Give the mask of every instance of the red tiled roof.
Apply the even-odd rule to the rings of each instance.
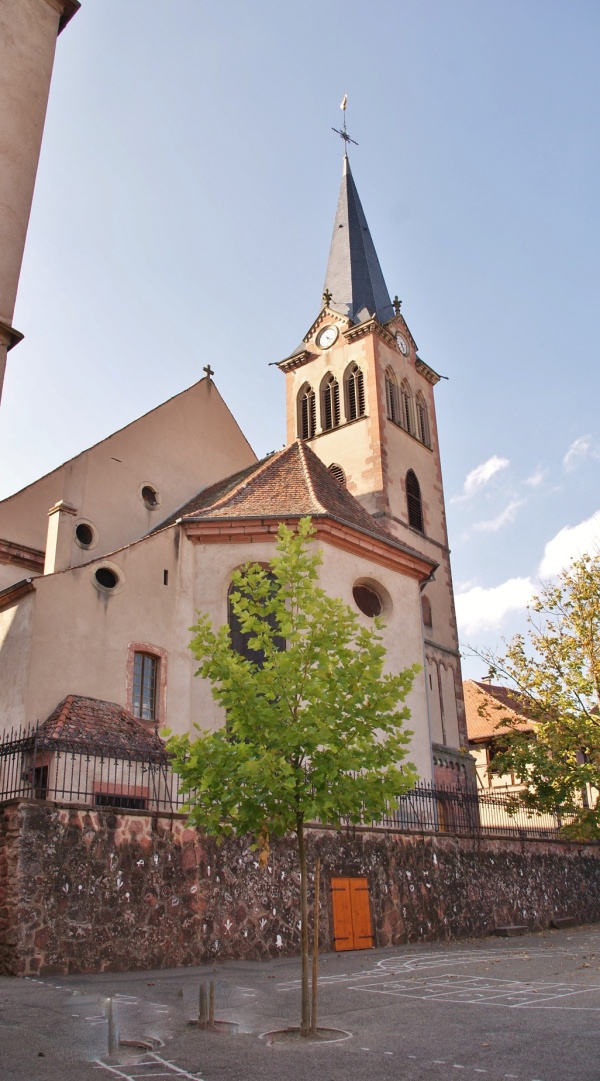
[[[244,518],[329,517],[385,541],[395,547],[416,555],[435,566],[431,560],[392,537],[333,475],[316,454],[300,439],[289,446],[241,472],[201,492],[175,515],[162,524],[161,528],[180,518],[188,520],[207,520]]]
[[[78,695],[69,695],[60,703],[40,727],[39,732],[41,746],[45,739],[83,742],[110,749],[112,753],[122,752],[128,755],[140,753],[156,755],[164,753],[164,743],[125,709],[114,703]]]
[[[463,683],[468,736],[470,741],[478,741],[494,738],[495,736],[507,733],[512,729],[501,723],[505,718],[517,719],[517,730],[526,732],[534,730],[534,725],[527,715],[526,705],[516,692],[504,686],[469,680]]]

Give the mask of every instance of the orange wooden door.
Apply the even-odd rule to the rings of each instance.
[[[373,943],[368,880],[364,878],[332,878],[331,882],[334,937],[334,947],[336,951],[372,948]]]

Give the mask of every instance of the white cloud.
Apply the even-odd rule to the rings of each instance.
[[[571,472],[589,456],[591,456],[598,459],[599,455],[591,435],[587,434],[579,437],[570,445],[563,459],[563,467],[566,472]]]
[[[532,580],[528,578],[512,578],[497,586],[488,588],[476,586],[463,593],[458,593],[455,598],[458,624],[462,636],[472,634],[486,628],[497,628],[506,614],[513,610],[524,609],[531,599],[534,592]]]
[[[493,456],[472,470],[467,476],[464,482],[462,496],[453,497],[452,502],[459,502],[468,499],[477,491],[489,482],[494,475],[499,471],[509,466],[510,463],[508,459],[493,455]]]
[[[537,468],[531,476],[525,479],[524,483],[529,486],[535,488],[540,486],[544,479],[546,474],[545,470],[541,468]]]
[[[598,552],[600,545],[600,509],[587,519],[575,526],[567,526],[560,530],[545,546],[544,553],[539,569],[539,574],[543,577],[550,577],[558,574],[564,569],[575,559],[586,553]]]
[[[495,518],[481,521],[474,524],[474,529],[480,532],[495,532],[514,519],[517,509],[523,504],[523,500],[514,500],[498,515]]]

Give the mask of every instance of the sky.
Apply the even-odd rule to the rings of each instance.
[[[305,0],[300,4],[236,0],[220,6],[200,0],[83,0],[81,9],[59,38],[45,132],[14,323],[26,339],[10,353],[0,417],[0,497],[8,495],[201,378],[209,362],[217,385],[259,457],[284,445],[284,379],[274,364],[293,351],[318,314],[341,173],[340,100],[347,93],[352,169],[391,296],[397,293],[422,358],[445,377],[435,390],[458,616],[466,676],[478,679],[487,669],[466,647],[496,649],[524,624],[524,609],[533,592],[581,552],[595,549],[600,541],[598,303],[600,292],[600,229],[598,207],[600,88],[600,8],[594,0],[370,0]]]

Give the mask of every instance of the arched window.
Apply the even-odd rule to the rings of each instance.
[[[430,600],[424,593],[421,597],[422,614],[424,627],[430,630],[432,629],[432,609]]]
[[[232,648],[243,657],[261,669],[265,660],[264,650],[252,650],[248,644],[252,634],[242,632],[240,621],[234,610],[230,595],[239,588],[232,584],[228,592],[228,621]],[[274,639],[276,650],[283,651],[286,647],[285,639],[275,635]],[[274,632],[276,628],[275,616],[271,614],[265,617],[268,624]]]
[[[321,389],[321,425],[323,430],[328,431],[340,425],[340,395],[339,384],[334,375],[328,373],[323,381]]]
[[[345,377],[346,389],[346,409],[348,422],[364,416],[366,411],[366,405],[364,385],[364,376],[362,371],[355,362],[348,369]]]
[[[328,468],[329,472],[336,478],[341,485],[346,486],[346,478],[345,473],[343,469],[340,465],[336,463],[332,463]]]
[[[416,408],[417,438],[425,445],[430,447],[430,437],[427,406],[421,393],[419,392],[416,398]]]
[[[412,393],[407,382],[403,380],[400,390],[400,404],[401,408],[400,423],[409,434],[414,434],[413,412],[412,405]]]
[[[302,388],[298,396],[298,434],[301,439],[310,439],[314,437],[316,430],[316,404],[315,393],[311,385],[305,384]]]
[[[400,423],[400,416],[398,394],[398,388],[395,375],[391,368],[387,367],[385,374],[385,382],[386,404],[387,415],[389,419],[396,423]]]
[[[409,525],[421,532],[424,532],[421,492],[418,480],[414,472],[410,469],[406,475],[406,493]]]

